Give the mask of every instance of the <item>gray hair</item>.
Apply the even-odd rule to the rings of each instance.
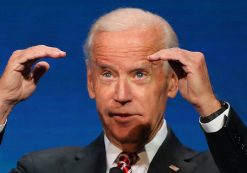
[[[93,45],[96,33],[102,32],[121,31],[126,30],[132,28],[142,28],[147,29],[154,26],[162,29],[164,33],[163,36],[162,40],[164,44],[164,48],[167,48],[178,47],[178,40],[176,34],[172,28],[166,20],[159,16],[150,12],[142,10],[143,9],[133,8],[121,8],[114,10],[100,17],[92,26],[90,30],[86,41],[84,45],[84,51],[86,58],[87,62],[91,57],[91,52]]]

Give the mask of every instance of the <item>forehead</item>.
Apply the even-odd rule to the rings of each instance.
[[[156,42],[156,44],[158,44],[157,42],[160,42],[161,38],[161,29],[156,27],[152,27],[150,28],[130,28],[125,30],[119,31],[102,31],[95,34],[93,42],[94,41],[94,46],[98,46],[98,44],[106,44],[110,46],[112,42],[112,44],[117,43],[121,44],[122,43],[139,46],[146,45],[150,45],[151,42]],[[153,48],[156,45],[152,45]],[[111,40],[111,42],[108,41]]]
[[[95,35],[94,42],[92,49],[92,58],[94,62],[97,62],[97,64],[104,64],[108,63],[122,65],[146,66],[150,66],[150,62],[146,60],[146,57],[165,46],[161,40],[161,32],[157,28],[141,29],[130,29],[122,31],[112,32],[100,32]]]

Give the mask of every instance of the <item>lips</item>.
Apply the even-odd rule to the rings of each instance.
[[[137,116],[136,115],[138,114],[126,113],[109,113],[110,117],[119,125],[126,127],[126,125],[132,124],[135,120]]]
[[[133,116],[136,114],[126,113],[110,113],[108,114],[112,117],[124,117],[122,118],[127,117]]]
[[[131,124],[132,124],[138,120],[141,116],[141,114],[139,113],[136,112],[138,111],[133,111],[125,109],[126,110],[112,110],[108,112],[109,118],[119,125],[126,127],[127,124],[127,126]]]

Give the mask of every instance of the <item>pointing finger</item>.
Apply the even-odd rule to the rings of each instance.
[[[66,52],[63,51],[57,48],[45,46],[46,45],[37,45],[39,46],[35,46],[22,50],[16,51],[13,55],[11,59],[18,62],[22,64],[27,62],[31,60],[35,60],[41,58],[47,57],[54,58],[60,58],[66,56]]]

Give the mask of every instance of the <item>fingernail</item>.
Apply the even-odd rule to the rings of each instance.
[[[61,51],[58,51],[59,54],[66,54],[66,52],[59,50]]]
[[[158,57],[152,56],[148,56],[149,61],[150,60],[154,60],[159,58]]]

